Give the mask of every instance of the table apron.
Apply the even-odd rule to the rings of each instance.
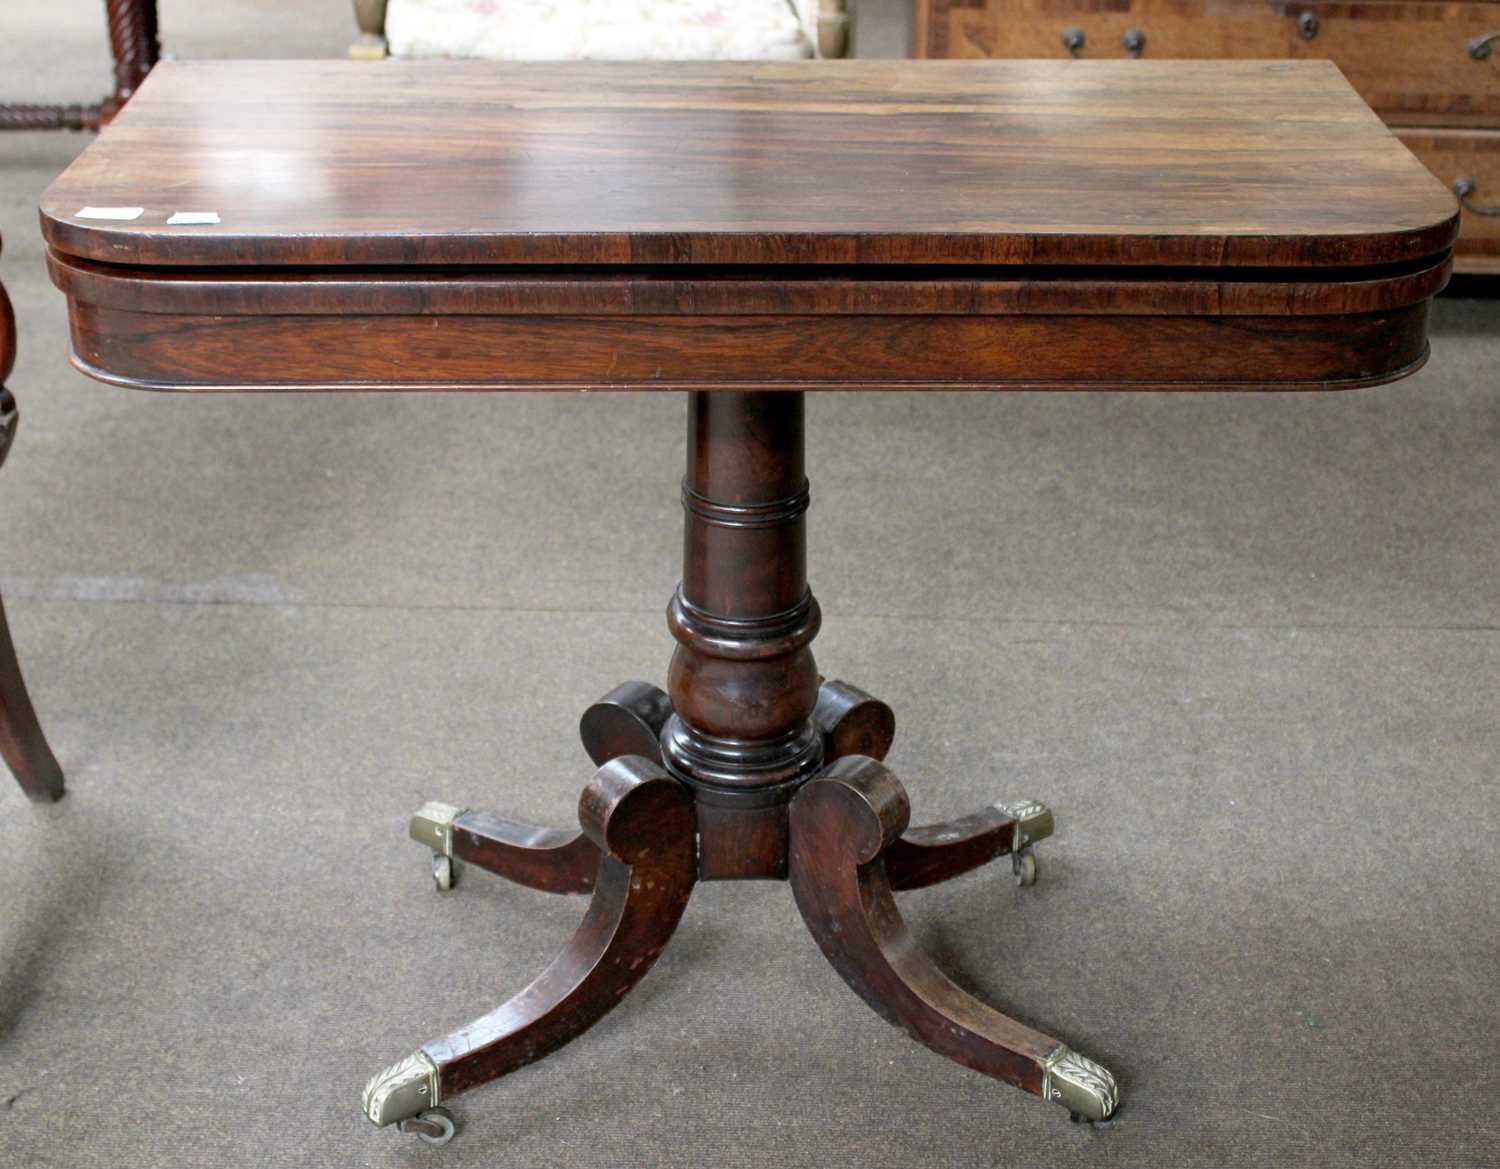
[[[102,380],[138,388],[177,390],[454,390],[783,388],[792,389],[941,388],[1297,389],[1344,388],[1390,381],[1409,373],[1425,359],[1427,301],[1376,312],[1302,316],[1120,315],[596,315],[209,315],[136,311],[74,300],[69,304],[73,357],[80,369]]]

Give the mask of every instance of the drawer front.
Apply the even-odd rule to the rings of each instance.
[[[964,57],[1318,58],[1334,60],[1367,102],[1394,121],[1484,125],[1500,122],[1500,0],[1459,3],[1420,0],[1329,4],[1276,0],[923,0],[919,12],[918,55]]]
[[[1304,28],[1311,36],[1296,35],[1292,48],[1293,56],[1333,59],[1368,103],[1391,121],[1431,120],[1479,124],[1500,122],[1500,3],[1417,3],[1314,4],[1288,7],[1288,12],[1308,13],[1317,23]]]
[[[1455,249],[1458,270],[1500,272],[1500,132],[1399,129],[1397,135],[1443,183],[1451,188],[1462,179],[1466,179],[1460,239]]]
[[[931,57],[1120,58],[1132,56],[1166,58],[1282,58],[1289,55],[1291,20],[1267,3],[1248,0],[968,0],[927,0],[918,31],[918,55]]]

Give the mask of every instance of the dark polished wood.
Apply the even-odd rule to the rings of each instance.
[[[64,794],[64,774],[45,737],[36,715],[19,666],[3,606],[0,601],[0,753],[29,799],[39,802],[56,801]],[[14,398],[5,384],[14,366],[17,346],[17,334],[13,310],[4,286],[0,283],[0,468],[4,465],[18,428],[18,413]]]
[[[1138,59],[1323,58],[1335,64],[1357,92],[1416,155],[1450,189],[1467,177],[1480,191],[1468,200],[1454,254],[1458,273],[1500,273],[1500,217],[1485,212],[1500,191],[1500,6],[1495,0],[1379,0],[1371,3],[1313,0],[1285,3],[1263,0],[929,0],[916,0],[916,57]]]
[[[0,103],[0,130],[36,130],[51,129],[96,130],[111,120],[139,86],[160,57],[157,0],[105,0],[105,13],[109,40],[114,63],[114,88],[101,102],[90,104],[36,104]]]
[[[806,515],[810,498],[804,463],[804,403],[802,394],[697,392],[689,397],[688,467],[681,491],[685,513],[683,579],[668,608],[668,627],[679,643],[671,662],[668,688],[674,711],[661,736],[667,770],[693,787],[700,816],[700,874],[703,878],[781,876],[785,873],[785,803],[822,764],[822,739],[812,720],[820,680],[810,646],[822,619],[806,577]]]
[[[1060,1042],[994,1011],[964,991],[938,970],[914,942],[895,904],[882,856],[906,828],[910,813],[906,795],[892,773],[876,761],[856,756],[838,760],[820,777],[805,787],[792,802],[790,877],[797,904],[816,941],[840,975],[876,1012],[927,1046],[965,1066],[1041,1095],[1046,1061],[1062,1046]]]
[[[979,812],[950,821],[908,829],[884,850],[883,858],[891,887],[897,890],[915,889],[942,882],[982,866],[999,857],[1010,854],[1015,842],[1015,821],[1007,811],[996,805]]]
[[[893,742],[896,728],[894,713],[886,703],[845,682],[835,680],[821,682],[813,718],[823,739],[825,760],[830,762],[846,755],[860,755],[879,760],[884,759]]]
[[[465,810],[453,819],[451,855],[458,860],[536,890],[564,893],[585,893],[593,890],[599,863],[598,848],[585,831],[548,828],[511,820],[482,811]],[[599,767],[623,756],[636,756],[659,766],[662,761],[660,735],[672,711],[670,698],[660,688],[644,682],[632,681],[620,684],[586,710],[580,721],[580,737],[591,760]]]
[[[401,62],[380,70],[331,62],[218,63],[157,69],[123,118],[52,184],[41,205],[53,280],[69,295],[73,359],[90,375],[127,386],[170,389],[500,389],[1117,388],[1332,389],[1373,384],[1410,374],[1425,358],[1426,304],[1447,280],[1458,205],[1388,133],[1333,71],[1316,63],[827,62],[809,65],[513,65]],[[98,203],[144,207],[134,222],[88,220],[77,212]],[[176,210],[216,212],[218,224],[167,225]]]
[[[94,142],[43,197],[43,230],[53,249],[88,259],[144,265],[315,266],[445,264],[1055,264],[1347,266],[1429,257],[1451,244],[1457,206],[1325,62],[946,62],[856,61],[672,64],[439,62],[167,62],[148,78],[112,133]],[[124,224],[77,218],[83,205],[144,206],[142,218]],[[176,229],[165,222],[175,210],[217,211],[221,224]]]
[[[1010,853],[1022,884],[1035,878],[1031,843],[1052,832],[1051,810],[1029,800],[910,830],[906,795],[881,763],[896,730],[890,707],[853,686],[820,678],[811,646],[822,618],[808,583],[805,389],[1333,389],[1395,380],[1425,360],[1428,302],[1447,280],[1458,205],[1326,66],[1313,63],[830,63],[684,66],[220,63],[158,68],[114,125],[50,188],[41,210],[52,278],[68,297],[74,361],[98,379],[146,389],[689,389],[683,573],[666,618],[676,644],[664,691],[642,681],[621,685],[583,713],[579,735],[600,771],[585,797],[581,833],[541,828],[432,801],[412,821],[443,885],[455,858],[540,890],[592,893],[584,925],[554,966],[506,1006],[378,1075],[365,1094],[370,1118],[442,1135],[429,1106],[539,1057],[591,1024],[638,979],[666,942],[695,880],[790,879],[805,919],[835,967],[874,1008],[950,1058],[1100,1120],[1115,1108],[1114,1078],[1057,1041],[986,1008],[935,971],[901,923],[891,892],[944,880]],[[144,207],[130,223],[80,219],[79,208],[97,204]],[[217,212],[219,223],[171,227],[173,211]]]
[[[694,881],[791,877],[804,916],[836,966],[875,1007],[958,1061],[1040,1093],[1046,1060],[1066,1048],[975,1003],[916,954],[889,897],[892,889],[933,885],[1011,852],[1017,824],[997,808],[952,822],[907,830],[906,795],[871,755],[885,755],[895,734],[891,707],[847,682],[819,680],[810,647],[820,619],[806,579],[805,525],[810,495],[804,464],[804,404],[802,394],[700,393],[689,398],[683,580],[668,609],[668,624],[679,643],[669,671],[670,694],[639,680],[618,685],[583,714],[579,737],[601,769],[580,804],[581,832],[542,828],[473,810],[451,818],[451,857],[533,889],[594,895],[583,925],[559,959],[533,985],[499,1009],[378,1075],[366,1093],[366,1110],[379,1124],[412,1117],[380,1091],[399,1077],[433,1077],[423,1105],[441,1102],[541,1057],[586,1029],[644,973],[674,929]],[[876,870],[854,857],[868,828],[823,797],[840,786],[867,787],[884,801]],[[941,1003],[924,1013],[910,1005],[936,991]],[[960,1041],[943,1037],[967,1020],[972,1029]],[[441,1131],[418,1117],[411,1131]]]
[[[599,1020],[648,972],[678,923],[694,883],[692,803],[686,791],[656,766],[632,756],[605,763],[582,796],[579,816],[585,832],[601,853],[592,899],[577,933],[547,970],[507,1003],[449,1036],[422,1047],[439,1071],[443,1098],[502,1076],[555,1050]]]
[[[661,764],[660,734],[672,713],[671,699],[660,687],[639,681],[630,681],[616,687],[585,711],[580,721],[580,737],[591,760],[598,766],[622,755],[639,755]]]
[[[996,315],[624,317],[359,316],[358,335],[339,316],[172,316],[74,303],[71,319],[73,363],[92,377],[131,388],[181,390],[698,390],[855,389],[1052,390],[1329,390],[1367,386],[1407,377],[1426,360],[1427,300],[1386,311],[1354,314],[1235,316],[1207,315]],[[264,354],[278,355],[268,369]]]
[[[0,602],[0,753],[28,798],[36,802],[54,802],[64,795],[64,776],[38,721],[22,676],[3,607]]]
[[[593,890],[600,856],[596,845],[583,831],[546,828],[506,819],[484,811],[465,811],[452,822],[452,857],[530,888],[557,893],[585,893]]]

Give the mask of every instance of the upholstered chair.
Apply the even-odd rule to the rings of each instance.
[[[843,56],[847,45],[847,0],[353,0],[361,35],[349,51],[355,58],[412,57],[454,57],[499,60],[696,60],[715,59],[768,60]]]

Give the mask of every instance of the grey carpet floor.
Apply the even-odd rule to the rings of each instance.
[[[85,137],[0,137],[0,230],[24,348],[11,384],[22,402],[22,434],[0,481],[0,582],[35,697],[71,785],[61,805],[35,809],[0,782],[0,1166],[1008,1166],[1493,1165],[1500,1056],[1500,728],[1500,301],[1450,296],[1437,306],[1431,365],[1400,385],[1330,397],[835,395],[811,400],[812,579],[826,612],[819,663],[893,702],[901,727],[893,757],[921,820],[960,813],[1002,796],[1037,796],[1058,810],[1037,888],[1020,892],[996,869],[902,899],[917,936],[963,984],[1116,1069],[1128,1103],[1114,1122],[1095,1128],[920,1050],[871,1014],[825,965],[780,885],[702,886],[661,963],[618,1011],[562,1053],[454,1102],[466,1132],[441,1152],[364,1123],[356,1102],[368,1074],[523,986],[568,937],[582,906],[470,873],[453,895],[435,895],[404,818],[433,796],[566,826],[590,769],[573,736],[579,710],[619,679],[663,676],[669,648],[661,610],[677,576],[682,400],[674,396],[150,397],[90,384],[65,363],[63,305],[44,274],[33,206]],[[171,2],[162,19],[181,56],[337,54],[348,36],[343,4]],[[6,12],[0,72],[5,93],[84,97],[102,88],[97,6],[79,1]],[[862,34],[900,46],[903,7],[882,3]]]

